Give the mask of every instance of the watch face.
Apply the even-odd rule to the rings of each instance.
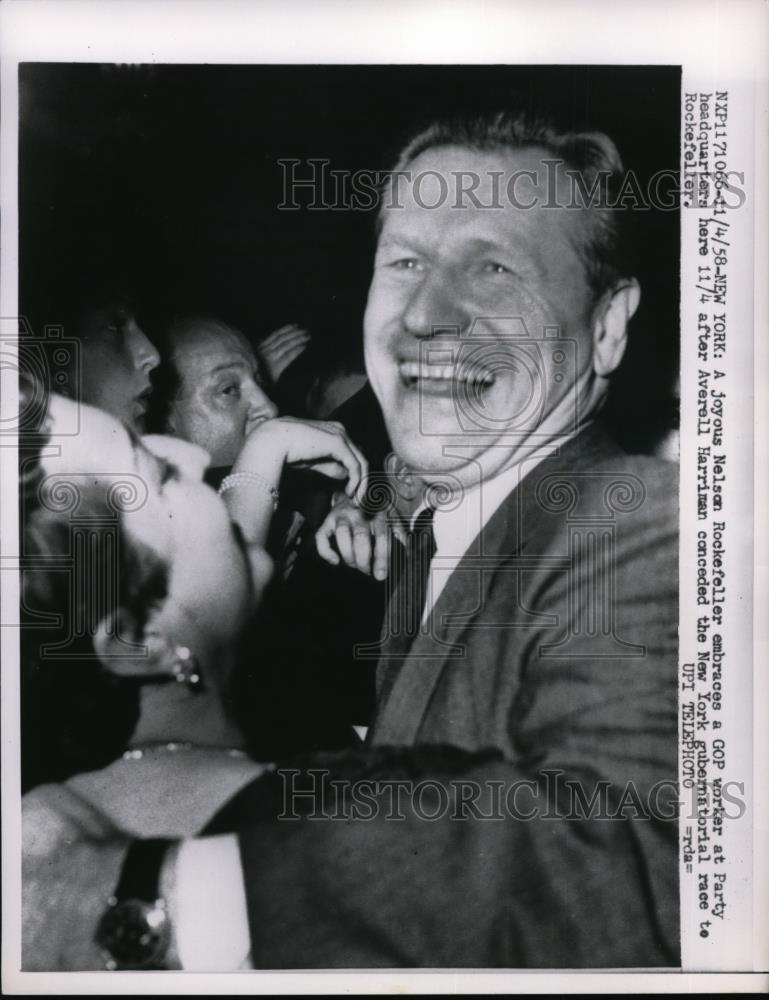
[[[162,969],[170,940],[170,924],[167,913],[160,902],[151,903],[136,899],[127,899],[117,903],[108,910],[101,919],[96,935],[96,942],[107,951],[115,969]]]

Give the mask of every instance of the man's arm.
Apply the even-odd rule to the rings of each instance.
[[[605,580],[599,560],[583,560],[572,577],[545,573],[538,580],[537,611],[557,613],[574,635],[554,654],[546,648],[563,636],[556,630],[532,630],[521,654],[521,638],[510,630],[491,647],[501,673],[521,669],[511,702],[500,696],[510,745],[502,755],[485,758],[433,746],[370,748],[359,757],[315,758],[311,766],[330,771],[319,787],[309,770],[303,778],[312,795],[292,798],[305,818],[291,820],[274,784],[274,810],[285,818],[260,822],[257,785],[244,794],[255,796],[246,810],[256,821],[239,835],[251,924],[252,956],[255,967],[373,966],[580,967],[670,966],[678,963],[676,560],[675,522],[649,505],[634,518],[633,530],[619,533],[613,554],[611,604],[616,643],[588,628],[572,628]],[[503,686],[501,680],[476,707],[492,740],[490,713]],[[392,812],[393,782],[405,783],[403,818]],[[499,787],[506,800],[496,814],[488,796]],[[481,789],[476,814],[467,804],[474,788]]]
[[[591,967],[669,965],[677,963],[677,824],[670,820],[622,818],[566,818],[575,809],[564,784],[500,760],[465,769],[432,767],[407,777],[399,769],[385,768],[378,788],[355,778],[342,802],[335,791],[327,792],[314,817],[256,824],[239,835],[251,926],[252,960],[256,968],[420,966],[531,967]],[[569,780],[578,784],[586,801],[602,793],[597,774],[571,771]],[[620,803],[614,789],[605,799],[609,816],[619,810]],[[663,793],[659,801],[659,814],[674,815],[675,807]],[[393,809],[393,786],[399,783],[407,789]],[[549,779],[555,796],[546,802]]]
[[[613,596],[616,635],[631,646],[644,646],[644,656],[597,656],[589,632],[568,647],[569,656],[550,656],[545,648],[557,635],[531,633],[514,696],[500,702],[509,748],[476,754],[444,746],[379,747],[315,756],[252,783],[225,809],[209,832],[238,831],[254,968],[373,967],[487,967],[572,968],[676,965],[679,960],[676,789],[677,770],[675,537],[651,525],[624,536],[616,552],[617,586]],[[559,609],[572,593],[576,613],[592,582],[587,569],[571,593],[562,578],[543,579],[537,610]],[[211,871],[241,875],[231,841],[225,861],[213,837],[198,845],[208,856]],[[214,935],[224,922],[203,902],[185,905],[186,915]],[[504,674],[521,642],[498,643],[498,666]]]
[[[117,882],[128,844],[97,812],[61,785],[45,785],[32,790],[22,800],[22,969],[29,972],[52,971],[97,971],[106,969],[106,960],[95,942],[96,928]]]

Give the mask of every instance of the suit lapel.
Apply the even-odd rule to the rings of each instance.
[[[536,514],[536,482],[554,471],[566,471],[593,460],[593,456],[618,450],[600,424],[593,424],[563,446],[561,450],[538,464],[505,499],[470,545],[448,580],[425,625],[405,654],[396,637],[383,636],[382,655],[377,668],[377,712],[367,740],[372,744],[409,745],[414,744],[434,690],[448,665],[468,658],[471,646],[469,630],[487,625],[476,621],[495,575],[514,556],[525,556],[526,526]]]
[[[493,570],[488,561],[489,553],[511,551],[516,541],[511,536],[516,526],[516,519],[510,517],[509,509],[516,491],[512,492],[474,540],[449,578],[421,631],[407,650],[402,650],[397,636],[386,637],[383,646],[383,654],[377,668],[377,713],[369,735],[372,744],[409,745],[415,741],[416,734],[433,691],[448,663],[467,660],[467,643],[460,641],[466,622],[472,619],[483,604]],[[397,586],[392,597],[398,599]]]

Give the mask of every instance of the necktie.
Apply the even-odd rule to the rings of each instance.
[[[430,564],[435,552],[433,529],[434,510],[428,507],[419,514],[407,536],[405,546],[395,539],[393,543],[391,568],[389,573],[390,589],[385,627],[388,646],[388,658],[399,658],[405,654],[420,630],[429,579]]]
[[[428,506],[417,517],[407,539],[405,573],[405,621],[405,634],[413,640],[419,631],[424,609],[429,581],[430,565],[436,549],[433,528],[434,509]]]
[[[377,701],[379,706],[385,702],[415,639],[419,635],[429,580],[430,564],[436,549],[433,531],[433,508],[428,507],[418,515],[404,545],[397,540],[393,541],[390,573],[388,578],[390,590],[383,629],[381,658],[377,671]],[[374,736],[376,729],[376,716],[368,735],[369,740]]]

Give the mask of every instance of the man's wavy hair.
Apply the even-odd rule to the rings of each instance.
[[[139,685],[136,680],[111,673],[95,655],[93,636],[98,620],[112,612],[130,616],[132,631],[141,635],[152,608],[163,602],[167,588],[167,567],[154,552],[129,537],[109,506],[105,487],[87,487],[81,478],[71,486],[78,491],[78,544],[68,512],[60,512],[42,502],[44,479],[40,458],[50,433],[44,406],[40,407],[41,418],[19,436],[19,502],[22,599],[21,614],[21,755],[23,791],[42,783],[60,781],[76,773],[102,768],[120,755],[129,742],[139,717]],[[24,375],[21,381],[21,409],[46,390]],[[94,582],[108,577],[115,585],[111,594]],[[64,643],[67,657],[57,656],[49,647]]]
[[[406,171],[414,160],[428,150],[454,146],[482,152],[505,153],[534,148],[544,150],[548,159],[562,161],[566,169],[573,172],[576,198],[570,200],[570,208],[587,211],[586,235],[581,249],[590,287],[596,299],[631,270],[626,257],[626,241],[621,223],[624,213],[614,208],[624,177],[623,161],[613,141],[606,134],[596,131],[582,132],[561,130],[549,117],[524,111],[498,110],[482,114],[450,118],[433,122],[411,139],[400,153],[393,172]]]

